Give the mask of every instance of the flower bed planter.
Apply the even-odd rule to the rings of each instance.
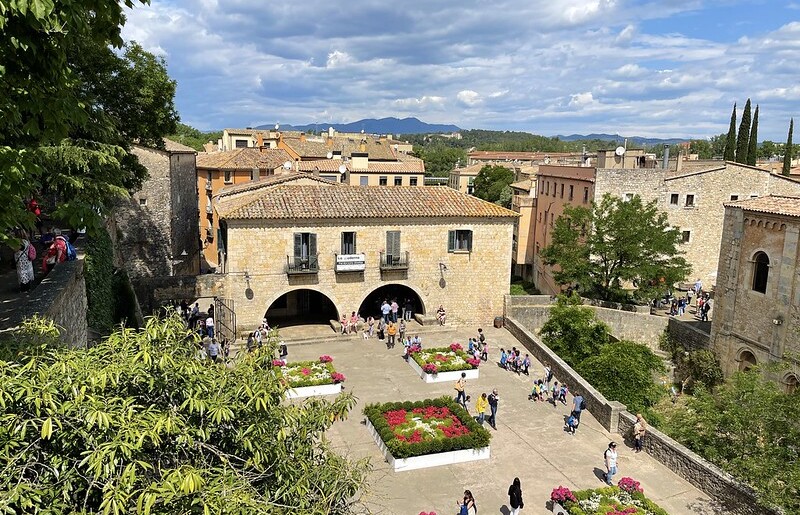
[[[380,405],[368,405],[364,410],[367,428],[390,466],[396,472],[420,469],[486,459],[490,459],[489,433],[482,427],[459,405],[448,397],[415,402],[388,403]]]
[[[551,492],[552,512],[556,514],[567,513],[574,515],[668,515],[666,511],[644,496],[643,490],[638,482],[628,477],[623,477],[616,486],[571,492],[568,488],[558,487]]]
[[[462,373],[466,373],[466,379],[477,379],[479,375],[478,367],[480,362],[467,354],[459,343],[455,343],[445,348],[422,349],[412,346],[408,358],[408,363],[426,383],[432,383],[454,381],[460,378]]]
[[[287,398],[297,398],[313,396],[332,395],[340,393],[343,389],[344,375],[335,371],[331,356],[323,355],[316,361],[309,361],[286,363],[280,360],[273,360],[273,366],[278,367],[288,388],[285,394]]]

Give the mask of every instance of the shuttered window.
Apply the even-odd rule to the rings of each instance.
[[[391,258],[398,257],[400,256],[401,248],[401,244],[400,240],[401,232],[399,231],[386,231],[386,252],[387,258],[391,263]]]

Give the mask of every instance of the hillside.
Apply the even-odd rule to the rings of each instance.
[[[400,119],[392,117],[377,119],[364,119],[345,124],[339,123],[328,124],[324,123],[301,125],[287,125],[281,124],[281,129],[306,132],[311,131],[315,132],[324,131],[331,127],[340,132],[346,132],[357,133],[362,131],[368,134],[416,134],[457,132],[461,129],[455,125],[439,124],[429,124],[413,117]],[[273,125],[263,125],[255,128],[264,129],[272,129]]]

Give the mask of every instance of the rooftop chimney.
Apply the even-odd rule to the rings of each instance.
[[[263,139],[263,135],[260,131],[258,134],[257,132],[257,137],[256,146],[260,148],[263,147],[264,143]]]
[[[301,132],[300,136],[300,140],[301,142],[305,142],[306,140],[306,134]]]
[[[366,142],[363,140],[362,140],[359,146],[360,153],[361,152],[366,152],[367,148],[366,147]]]
[[[334,139],[332,137],[328,136],[326,139],[326,146],[329,147],[333,147],[334,143]]]
[[[669,166],[669,156],[670,150],[669,145],[664,145],[664,152],[662,168],[666,170]]]

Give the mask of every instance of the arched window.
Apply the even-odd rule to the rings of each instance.
[[[769,270],[769,258],[765,252],[759,252],[755,254],[753,262],[753,271],[752,290],[762,293],[766,293]]]
[[[784,380],[784,385],[785,393],[790,394],[794,393],[798,388],[798,379],[796,375],[790,373]]]
[[[740,353],[739,360],[739,371],[745,372],[756,366],[757,362],[755,356],[749,350],[745,350]]]

